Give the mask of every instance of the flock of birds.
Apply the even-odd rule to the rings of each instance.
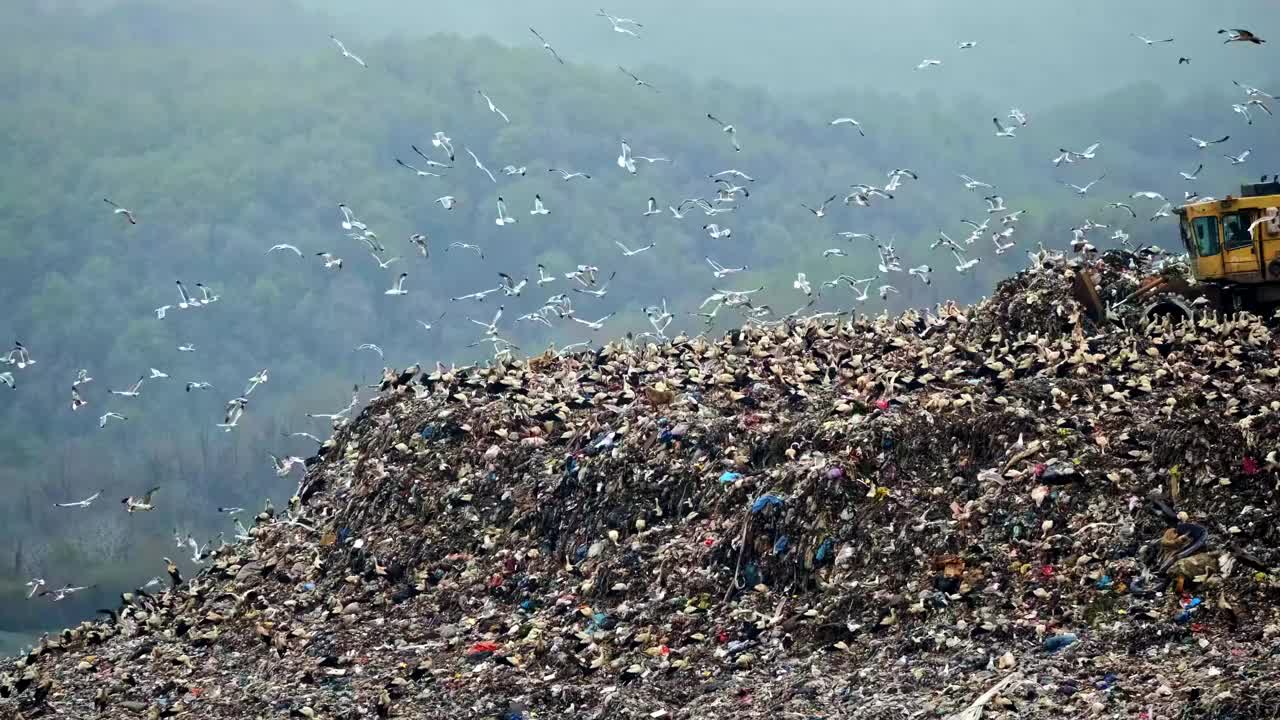
[[[498,271],[496,283],[450,299],[454,303],[482,303],[492,295],[504,299],[487,319],[464,318],[481,332],[471,347],[490,345],[495,359],[509,358],[518,347],[504,336],[504,319],[553,327],[558,322],[571,323],[595,332],[603,330],[616,313],[591,312],[591,305],[608,295],[616,272],[583,262],[568,270],[553,271],[539,263],[535,278]],[[876,245],[878,274],[860,278],[844,274],[816,284],[800,271],[791,285],[804,296],[803,306],[785,316],[753,299],[766,288],[724,289],[715,287],[692,314],[711,325],[723,310],[734,310],[749,322],[782,322],[803,315],[823,291],[842,286],[857,304],[874,294],[883,300],[902,291],[891,278],[931,285],[934,268],[929,262],[907,263],[891,239],[881,239],[870,233],[833,232],[833,238]],[[957,174],[965,189],[980,193],[987,207],[975,209],[982,220],[962,219],[968,233],[955,239],[942,228],[929,249],[949,253],[957,273],[971,272],[982,261],[978,251],[988,240],[997,256],[1015,249],[1017,225],[1028,211],[1009,207],[993,185],[966,174]],[[664,208],[654,196],[637,213],[646,218],[667,215],[678,222],[697,210],[707,219],[701,229],[710,240],[726,240],[733,236],[729,217],[751,198],[755,177],[743,170],[731,168],[708,173],[714,188],[709,197],[686,198]],[[385,292],[390,303],[415,291],[408,271],[394,272],[402,257],[392,256],[380,237],[348,204],[339,203],[337,224],[358,250],[393,275]],[[895,168],[881,182],[853,184],[814,203],[798,203],[818,221],[828,217],[837,203],[850,207],[866,207],[895,200],[920,175],[908,168]],[[419,178],[446,178],[448,171],[458,171],[454,140],[444,131],[435,131],[428,150],[412,144],[413,162],[395,156],[395,165]],[[200,282],[193,293],[178,279],[175,302],[154,308],[156,319],[165,320],[172,311],[202,310],[219,303],[221,296]],[[266,368],[249,378],[243,390],[227,401],[217,428],[230,432],[239,427],[255,390],[270,380]],[[1150,221],[1170,217],[1175,202],[1157,191],[1141,190],[1106,205],[1137,219],[1136,201],[1155,203]],[[1257,112],[1271,116],[1271,93],[1236,82],[1245,97],[1231,108],[1251,125]],[[664,300],[642,308],[651,329],[635,337],[663,341],[676,315]],[[37,364],[29,348],[19,341],[0,361],[11,368],[0,373],[0,382],[17,389],[17,373]],[[668,157],[634,154],[629,141],[620,139],[615,171],[635,176],[643,165],[672,162]],[[169,374],[152,367],[127,388],[108,390],[107,399],[137,401],[148,384],[169,381]],[[993,117],[996,138],[1013,139],[1032,123],[1028,114],[1015,107],[1003,118]],[[528,312],[507,314],[507,306],[534,288],[568,286]],[[1101,142],[1079,150],[1061,148],[1052,161],[1054,167],[1092,162],[1099,156]],[[518,225],[525,216],[495,191],[493,222],[499,229]],[[1083,254],[1095,251],[1089,234],[1109,226],[1088,220],[1072,230],[1072,249]],[[612,32],[639,40],[645,25],[633,19],[614,16],[602,10],[598,14],[607,21]],[[709,112],[704,115],[735,153],[744,151],[737,126]],[[91,404],[85,389],[94,379],[82,368],[71,385],[70,409],[76,413]],[[60,600],[93,586],[68,585],[46,590],[43,578],[32,578],[30,595]],[[155,487],[120,500],[126,513],[150,512],[161,488]],[[348,420],[359,403],[360,387],[355,387],[349,405],[334,412],[308,414],[336,426]],[[748,265],[732,266],[707,255],[703,260],[717,282],[749,270]],[[408,237],[408,251],[430,261],[433,242],[426,234],[416,233]],[[175,531],[177,546],[192,549],[192,563],[201,564],[214,540],[203,545]],[[272,468],[281,478],[306,465],[301,458],[271,456]],[[1261,44],[1266,41],[1246,29],[1221,30],[1228,43]],[[545,168],[563,182],[590,182],[591,173],[565,168]],[[146,217],[104,197],[113,214],[132,226]],[[470,147],[461,146],[476,170],[497,186],[498,177]],[[382,389],[422,371],[416,364],[402,373],[384,367]],[[554,212],[539,195],[534,195],[527,222],[536,222]],[[1103,172],[1085,184],[1061,183],[1078,196],[1088,196],[1107,176]],[[509,124],[512,118],[482,89],[475,91],[487,110]],[[60,510],[88,510],[102,494],[102,490],[86,498],[55,504]],[[345,259],[327,251],[314,253],[325,270],[340,272]],[[564,57],[535,28],[529,31],[554,62],[565,65]],[[345,59],[365,69],[371,66],[336,37],[329,36]],[[853,117],[837,117],[827,124],[868,135],[865,126]],[[128,421],[128,415],[109,408],[98,419],[99,428]],[[267,248],[266,255],[292,254],[301,259],[307,255],[295,245],[280,243]],[[622,259],[656,251],[655,243],[633,248],[617,241]],[[465,205],[457,196],[444,193],[433,201],[448,213]],[[483,247],[456,240],[442,250],[470,252],[485,260]],[[1209,141],[1187,136],[1198,152],[1229,142],[1230,134]],[[659,89],[623,67],[617,67],[636,88],[660,93]],[[527,166],[506,165],[498,170],[504,177],[519,178],[531,171]],[[198,379],[186,381],[185,392],[215,390],[211,383]],[[1247,162],[1251,152],[1246,148],[1225,156],[1233,166]],[[822,251],[825,258],[845,257],[850,253],[840,246]],[[943,61],[926,57],[916,68],[922,71],[941,66]],[[1149,47],[1174,42],[1133,34]],[[366,342],[354,349],[384,355],[380,346]],[[958,42],[959,51],[977,52],[978,41]],[[1118,227],[1109,238],[1126,244],[1130,236]],[[447,313],[417,323],[430,331]],[[1195,181],[1204,164],[1180,175],[1185,181]],[[1212,201],[1188,191],[1181,203]],[[178,566],[166,557],[170,577],[178,583]],[[309,433],[290,433],[322,445],[323,440]],[[248,532],[236,518],[236,538],[248,537]],[[234,517],[242,508],[219,507],[219,511]],[[563,347],[562,352],[589,345],[585,342]],[[183,344],[178,351],[195,352],[193,344]],[[162,582],[155,577],[146,587]]]

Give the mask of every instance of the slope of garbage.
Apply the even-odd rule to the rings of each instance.
[[[716,339],[683,336],[663,345],[610,344],[598,351],[428,372],[382,393],[313,457],[290,507],[260,515],[249,540],[220,551],[201,574],[164,593],[127,597],[117,619],[80,625],[3,664],[0,717],[365,718],[1039,718],[1265,718],[1280,704],[1280,531],[1277,527],[1280,344],[1262,319],[1247,314],[1094,324],[1070,296],[1073,273],[1097,272],[1102,287],[1131,284],[1150,268],[1142,257],[1111,255],[1087,267],[1052,258],[1005,282],[982,304],[879,317],[833,318],[750,326]]]

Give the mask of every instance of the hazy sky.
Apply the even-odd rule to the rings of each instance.
[[[607,19],[597,16],[602,0],[558,0],[554,2],[471,1],[421,3],[417,8],[400,0],[303,0],[341,20],[338,30],[419,34],[443,32],[490,36],[506,44],[534,45],[528,26],[534,26],[570,61],[641,66],[652,63],[677,66],[695,75],[725,78],[739,83],[808,90],[846,86],[931,90],[941,94],[978,92],[1003,102],[1044,106],[1093,89],[1109,90],[1137,81],[1153,81],[1174,92],[1208,82],[1230,82],[1234,69],[1275,67],[1280,39],[1261,47],[1222,44],[1216,30],[1223,27],[1249,27],[1265,38],[1279,28],[1274,1],[1249,0],[1220,4],[1078,0],[1071,3],[922,0],[877,3],[842,0],[719,0],[626,2],[603,6],[610,14],[638,19],[644,26],[639,39],[612,32]],[[913,69],[924,57],[943,60],[943,67],[920,73]],[[1175,37],[1174,43],[1147,47],[1129,33],[1156,39]],[[979,42],[975,50],[959,51],[956,44],[965,40]],[[1191,58],[1189,66],[1177,64],[1182,56]]]

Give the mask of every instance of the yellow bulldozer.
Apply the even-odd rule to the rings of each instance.
[[[1268,179],[1264,175],[1262,182],[1242,185],[1240,196],[1192,202],[1177,208],[1181,242],[1188,255],[1190,277],[1165,274],[1148,278],[1122,302],[1133,307],[1143,307],[1143,316],[1166,315],[1193,317],[1198,308],[1225,311],[1247,310],[1262,313],[1280,306],[1280,175]],[[1107,317],[1107,311],[1090,276],[1083,272],[1077,279],[1076,296],[1097,320]]]

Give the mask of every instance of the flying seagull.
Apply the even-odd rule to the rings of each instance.
[[[1222,143],[1230,139],[1230,135],[1226,135],[1219,139],[1206,141],[1189,135],[1189,139],[1200,149],[1204,149],[1212,145]]]
[[[406,295],[408,291],[404,289],[404,283],[408,275],[408,272],[402,272],[393,287],[384,292],[385,295],[396,296]]]
[[[1227,34],[1228,37],[1224,44],[1235,42],[1246,42],[1258,45],[1267,42],[1246,29],[1218,29],[1217,34]]]
[[[0,374],[0,384],[6,385],[16,390],[16,384],[15,377],[12,372],[4,372]]]
[[[199,305],[188,294],[182,282],[179,279],[176,283],[181,299],[177,308],[186,309]]]
[[[381,359],[384,357],[383,351],[378,345],[370,343],[365,343],[356,347],[355,351],[369,350],[377,353]]]
[[[140,497],[128,496],[121,501],[128,513],[152,511],[154,507],[152,496],[161,487],[157,486],[146,491],[144,495]]]
[[[445,252],[447,252],[451,249],[455,248],[469,250],[475,252],[481,260],[485,258],[484,253],[481,247],[473,244],[455,241],[445,248]]]
[[[200,381],[187,381],[185,391],[189,392],[192,390],[206,390],[213,389],[212,383]]]
[[[478,94],[486,101],[489,110],[503,118],[506,123],[510,123],[508,116],[503,111],[497,107],[489,96],[483,90],[477,90]]]
[[[1096,179],[1083,186],[1063,182],[1063,184],[1073,189],[1077,195],[1085,196],[1092,187],[1106,177],[1104,173]]]
[[[942,61],[934,59],[924,59],[916,66],[915,70],[921,70],[936,66],[941,66]]]
[[[63,503],[55,503],[54,506],[60,508],[87,508],[104,492],[100,489],[99,491],[88,497],[78,501]]]
[[[625,257],[631,257],[642,253],[655,247],[656,243],[652,243],[634,250],[629,249],[629,248],[621,242],[615,241],[615,245],[619,247]]]
[[[104,198],[104,202],[105,202],[114,208],[113,214],[118,215],[123,215],[129,223],[129,224],[136,225],[137,221],[132,211],[122,207],[109,199]]]
[[[451,163],[456,160],[452,143],[451,138],[447,137],[443,131],[435,131],[431,142],[434,147],[446,150]]]
[[[1138,34],[1130,33],[1130,36],[1143,42],[1145,45],[1150,46],[1161,43],[1170,43],[1174,41],[1174,38],[1154,40]]]
[[[535,194],[534,207],[530,212],[531,215],[546,215],[551,212],[547,209],[546,209],[542,200],[539,194]]]
[[[959,177],[963,180],[965,189],[974,190],[978,188],[993,189],[992,185],[975,179],[965,174],[959,174]]]
[[[298,257],[302,257],[302,252],[295,246],[290,244],[282,243],[281,244],[277,244],[271,247],[265,254],[269,254],[273,252],[285,250],[294,252]]]
[[[385,261],[381,259],[381,257],[375,253],[370,252],[371,256],[375,259],[380,269],[387,269],[392,264],[401,259],[398,257],[394,257]]]
[[[447,195],[436,199],[435,202],[439,203],[444,209],[452,211],[457,205],[456,197]]]
[[[1183,179],[1190,181],[1196,181],[1199,173],[1203,168],[1203,164],[1199,164],[1195,170],[1190,173],[1180,171],[1179,174]]]
[[[517,222],[515,218],[508,215],[506,204],[502,196],[497,197],[497,216],[495,219],[495,224],[501,227],[506,225],[513,224]]]
[[[957,48],[960,50],[972,49],[977,47],[978,42],[974,41],[962,41],[957,44]]]
[[[71,408],[73,411],[77,411],[89,404],[81,396],[77,388],[74,384],[71,389]]]
[[[621,139],[621,145],[620,154],[616,159],[617,165],[632,174],[636,174],[637,170],[634,160],[631,158],[632,150],[627,140]]]
[[[1231,165],[1237,165],[1244,164],[1251,153],[1251,150],[1247,149],[1235,156],[1229,155],[1223,155],[1231,161]]]
[[[860,123],[855,119],[848,117],[841,117],[833,120],[828,123],[832,126],[849,125],[857,129],[860,135],[865,136],[865,134]]]
[[[493,183],[496,183],[496,179],[492,173],[484,166],[474,152],[473,152],[468,148],[464,148],[468,154],[472,157],[476,167],[486,173]]]
[[[343,57],[348,58],[362,67],[368,68],[364,60],[348,51],[344,44],[333,35],[331,33],[330,38],[337,46],[340,50]]]
[[[643,216],[648,216],[660,214],[661,212],[655,197],[650,197],[648,198],[646,211],[643,214]]]
[[[547,50],[561,65],[565,64],[565,62],[553,47],[534,29],[530,26],[529,30],[542,44],[543,49]]]
[[[996,128],[995,137],[1006,137],[1010,138],[1015,137],[1016,126],[1011,125],[1007,127],[1003,126],[998,117],[993,117],[993,122]]]
[[[113,420],[128,421],[127,417],[115,412],[108,412],[99,418],[99,427],[104,429],[109,419],[110,420],[115,419]]]
[[[721,126],[722,132],[728,135],[735,150],[736,151],[741,151],[741,147],[737,139],[737,132],[734,125],[725,123],[710,113],[706,117]]]
[[[140,394],[140,389],[146,377],[142,376],[129,390],[109,390],[110,394],[118,395],[124,397],[138,397]]]
[[[1136,213],[1130,205],[1122,202],[1112,202],[1108,203],[1108,207],[1118,209],[1123,209],[1130,213],[1133,218],[1136,218]]]
[[[567,182],[579,177],[590,180],[592,178],[589,174],[581,172],[572,172],[560,169],[550,168],[548,172],[556,173],[560,175],[563,181]]]
[[[430,158],[420,149],[416,145],[410,144],[411,149],[427,163],[427,168],[436,167],[452,169],[452,165],[436,161]],[[451,147],[446,147],[447,151],[450,157],[451,163],[453,159],[453,152]],[[446,142],[449,139],[445,138]]]
[[[636,38],[640,38],[637,32],[624,25],[633,25],[636,27],[644,27],[640,23],[628,18],[621,18],[615,17],[602,10],[597,15],[607,18],[611,24],[613,31],[617,33],[629,35]]]
[[[395,162],[399,165],[416,173],[417,177],[441,177],[441,175],[421,170],[414,166],[404,162],[400,158],[396,157]]]
[[[832,195],[821,203],[818,208],[812,208],[801,202],[801,206],[810,211],[815,217],[820,218],[824,217],[826,213],[826,209],[829,204],[830,203],[835,200],[836,196]]]

